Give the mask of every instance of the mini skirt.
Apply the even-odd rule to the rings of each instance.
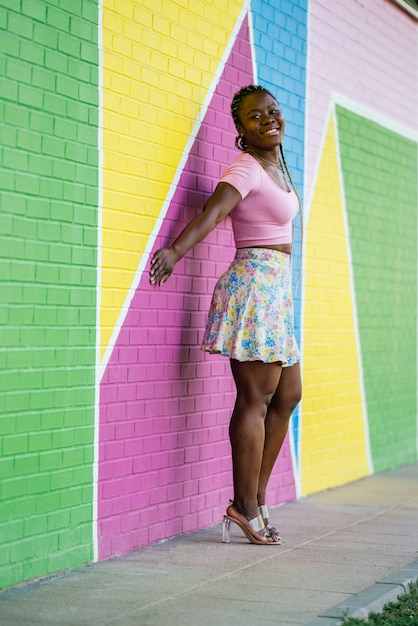
[[[251,247],[237,250],[233,261],[225,273],[220,277],[215,286],[209,311],[201,350],[216,354],[220,354],[239,361],[281,362],[284,367],[293,365],[301,359],[294,332],[294,316],[291,277],[291,258],[288,254],[271,249]]]

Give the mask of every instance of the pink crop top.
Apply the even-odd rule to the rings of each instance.
[[[236,161],[225,170],[220,181],[228,183],[238,190],[243,198],[230,213],[236,247],[240,248],[256,246],[292,243],[293,236],[292,227],[292,222],[298,211],[299,205],[297,197],[293,189],[289,192],[283,190],[274,182],[256,159],[247,153],[243,153]]]

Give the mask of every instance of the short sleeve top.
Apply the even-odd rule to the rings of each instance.
[[[230,213],[235,242],[237,248],[256,246],[292,243],[293,235],[292,222],[298,211],[299,205],[298,198],[293,190],[286,191],[279,187],[270,177],[258,161],[251,154],[243,153],[238,159],[225,170],[219,182],[225,182],[236,188],[243,198]]]

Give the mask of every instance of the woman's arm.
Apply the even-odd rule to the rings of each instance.
[[[196,216],[184,229],[169,248],[164,248],[159,250],[155,253],[151,262],[150,279],[150,284],[163,284],[170,276],[176,263],[191,249],[202,240],[229,214],[242,198],[239,192],[232,185],[222,182],[217,185],[215,190],[206,203],[202,213]]]

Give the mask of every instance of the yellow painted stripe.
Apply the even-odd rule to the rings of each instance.
[[[331,115],[306,230],[305,282],[303,327],[304,331],[303,369],[304,395],[302,406],[301,474],[301,491],[304,495],[357,479],[369,473],[362,403],[362,396],[356,338],[356,333],[349,267],[348,244],[337,156],[334,116]]]
[[[101,337],[100,343],[103,356],[131,284],[197,118],[243,5],[243,0],[225,0],[213,2],[191,2],[187,0],[165,0],[161,3],[150,0],[103,0],[103,68],[102,73],[103,95],[103,171]]]

